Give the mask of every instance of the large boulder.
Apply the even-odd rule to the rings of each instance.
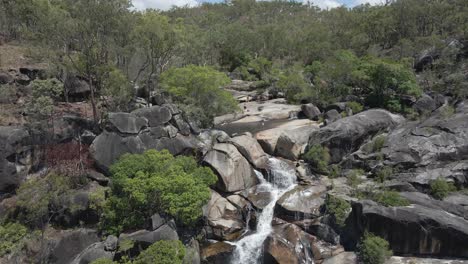
[[[235,246],[231,244],[229,244],[225,242],[218,242],[211,244],[202,248],[201,253],[201,258],[203,261],[203,263],[222,264],[229,263],[232,256],[232,254],[235,248]]]
[[[145,118],[138,117],[135,115],[128,113],[110,113],[108,117],[108,125],[111,129],[120,133],[127,134],[137,134],[144,128],[148,125],[148,120]]]
[[[143,249],[161,240],[178,240],[179,237],[176,231],[176,226],[173,220],[166,223],[154,230],[139,230],[132,233],[126,233],[120,234],[119,239],[119,244],[124,242],[130,240],[134,242],[134,248]]]
[[[0,74],[0,85],[5,84],[9,84],[13,82],[14,80],[14,78],[7,72],[5,72],[1,71]]]
[[[219,176],[219,180],[217,186],[221,191],[228,192],[234,192],[246,189],[254,186],[257,182],[254,171],[247,160],[243,157],[233,144],[220,143],[213,146],[213,149],[208,152],[204,158],[204,162],[211,166],[216,171]]]
[[[325,201],[325,195],[327,190],[326,186],[321,184],[307,186],[299,185],[293,189],[285,193],[277,202],[275,209],[275,215],[285,220],[289,220],[311,218],[318,218],[321,214],[321,208]]]
[[[304,152],[308,142],[310,134],[314,131],[319,129],[318,125],[314,126],[313,124],[309,126],[305,126],[294,128],[282,133],[278,139],[275,152],[277,156],[285,158],[291,160],[298,160]]]
[[[234,137],[229,142],[235,145],[240,152],[254,167],[258,169],[262,169],[266,167],[266,164],[268,160],[268,155],[264,152],[262,148],[256,139],[252,137],[252,135],[248,133]]]
[[[419,205],[437,210],[443,210],[449,213],[463,218],[468,220],[468,208],[464,208],[463,206],[458,204],[445,201],[440,201],[432,198],[426,194],[421,193],[417,192],[401,192],[400,195],[401,196],[409,201],[410,203]]]
[[[245,226],[242,218],[242,212],[225,198],[220,195],[215,191],[211,191],[211,196],[210,200],[207,205],[203,208],[204,214],[206,218],[212,234],[214,239],[223,240],[232,240],[238,237]]]
[[[72,262],[78,254],[86,249],[91,245],[99,241],[98,234],[96,230],[86,229],[79,229],[75,230],[70,230],[60,231],[53,236],[56,238],[49,242],[51,249],[50,253],[48,257],[47,263],[60,264],[68,264]]]
[[[156,106],[151,106],[153,107],[145,108],[141,108],[131,112],[137,116],[147,118],[150,127],[155,127],[163,125],[167,123],[171,120],[172,116],[171,110],[170,109],[166,107]]]
[[[312,104],[305,104],[301,106],[302,113],[309,119],[311,120],[318,121],[321,114],[319,108]]]
[[[90,94],[91,90],[90,84],[84,79],[76,76],[71,76],[67,77],[64,83],[64,87],[68,97],[70,97],[75,100],[82,99],[83,99]]]
[[[390,243],[391,248],[395,254],[428,255],[436,257],[451,257],[468,258],[468,249],[465,242],[468,241],[468,221],[461,217],[448,213],[445,211],[414,204],[410,206],[402,207],[384,207],[372,201],[361,201],[353,203],[353,210],[347,221],[347,232],[344,236],[343,241],[347,247],[353,248],[361,235],[366,230],[384,238]]]
[[[425,113],[430,113],[436,109],[437,108],[437,104],[435,100],[433,98],[426,94],[423,94],[415,103],[413,106],[414,109],[418,112],[422,114]]]
[[[332,162],[339,162],[345,156],[355,151],[369,138],[378,133],[394,127],[403,122],[404,118],[384,110],[376,109],[362,112],[352,116],[341,119],[320,129],[320,130],[313,132],[310,136],[308,148],[317,145],[321,145],[329,148]]]
[[[324,114],[324,125],[328,125],[342,118],[341,114],[335,109],[332,109],[328,111]]]
[[[106,259],[113,260],[118,241],[116,237],[111,235],[105,240],[107,241],[99,242],[95,243],[89,246],[75,257],[71,263],[72,264],[88,264],[98,259]]]

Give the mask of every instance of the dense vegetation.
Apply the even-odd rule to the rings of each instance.
[[[155,150],[150,150],[142,154],[124,155],[111,169],[113,183],[110,198],[105,206],[103,224],[107,231],[118,234],[122,231],[143,226],[146,220],[150,218],[154,213],[163,212],[173,216],[180,225],[193,225],[202,215],[202,206],[210,199],[210,191],[209,186],[216,183],[217,177],[209,168],[199,167],[193,157],[174,157],[166,150],[159,152]]]
[[[126,109],[129,101],[134,95],[130,83],[145,88],[147,96],[167,90],[179,104],[188,104],[191,111],[205,126],[209,124],[214,111],[233,111],[232,100],[227,94],[217,93],[216,99],[205,109],[200,109],[206,91],[192,86],[190,94],[174,93],[174,80],[182,82],[193,78],[206,83],[211,92],[228,81],[213,69],[231,72],[237,78],[255,82],[257,89],[269,87],[285,93],[290,102],[314,102],[321,105],[353,96],[369,107],[381,107],[411,115],[405,96],[419,96],[423,90],[433,90],[461,97],[466,96],[466,79],[464,75],[466,51],[461,50],[467,38],[468,8],[464,0],[427,1],[423,0],[393,0],[382,6],[361,5],[351,9],[343,7],[323,11],[314,6],[290,1],[275,1],[235,0],[217,4],[206,3],[194,8],[180,7],[164,12],[152,10],[141,12],[133,11],[129,0],[92,1],[84,0],[20,0],[22,1],[0,1],[0,31],[4,38],[34,43],[34,55],[51,62],[55,70],[50,74],[62,80],[71,75],[78,75],[90,82],[92,87],[90,97],[97,118],[96,106],[99,94],[113,97],[109,105],[111,110]],[[419,55],[433,53],[436,60],[428,69],[418,64]],[[180,70],[171,70],[161,84],[161,75],[172,67],[191,65],[213,66],[211,70],[190,66]],[[38,97],[39,104],[50,104],[50,99]],[[177,78],[179,74],[187,74],[192,77],[182,80]],[[415,78],[412,68],[420,72],[419,80]],[[165,81],[168,87],[161,89]]]
[[[376,236],[370,233],[366,233],[363,238],[359,246],[359,256],[361,261],[366,264],[383,264],[387,259],[393,255],[393,252],[389,248],[389,243],[384,239],[378,236]]]

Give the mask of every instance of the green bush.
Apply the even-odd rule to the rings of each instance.
[[[210,191],[209,186],[216,183],[217,178],[210,168],[199,166],[193,157],[174,157],[166,150],[161,151],[149,150],[142,154],[127,154],[123,156],[111,167],[112,179],[112,190],[104,214],[104,226],[109,232],[118,233],[123,230],[141,227],[150,216],[157,212],[164,212],[170,214],[181,224],[192,225],[202,216],[202,206],[210,199]]]
[[[0,226],[0,258],[7,254],[9,254],[17,250],[21,250],[23,245],[22,241],[24,237],[28,234],[28,229],[24,226],[20,224],[16,223],[9,223]]]
[[[390,249],[389,244],[386,240],[378,236],[376,236],[370,233],[366,233],[358,247],[358,255],[361,261],[365,264],[384,264],[387,259],[391,257],[393,253]]]
[[[384,146],[386,142],[386,137],[382,135],[378,135],[380,136],[375,137],[373,141],[372,142],[372,152],[380,152]]]
[[[212,123],[214,117],[236,111],[238,109],[237,102],[231,94],[220,88],[230,83],[230,79],[225,74],[210,67],[206,67],[190,65],[182,68],[173,68],[163,73],[161,77],[161,86],[163,90],[171,95],[173,100],[184,110],[185,114],[200,121],[203,127],[209,127]]]
[[[299,103],[301,100],[304,92],[308,89],[308,85],[303,76],[300,72],[296,71],[290,71],[280,75],[277,83],[276,84],[276,88],[285,93],[286,98],[288,102],[293,103]]]
[[[377,180],[381,183],[385,182],[387,180],[392,176],[393,172],[393,171],[392,167],[390,167],[386,166],[378,170],[376,174]]]
[[[104,80],[103,85],[102,95],[104,95],[106,99],[106,104],[108,112],[115,112],[126,111],[130,110],[129,104],[134,97],[134,90],[131,85],[124,73],[117,69],[113,69]]]
[[[54,107],[54,102],[59,99],[63,92],[63,85],[60,81],[55,79],[40,80],[38,79],[31,82],[30,86],[32,91],[32,95],[31,100],[28,104],[28,113],[33,116],[39,118],[43,118],[49,116],[53,113]]]
[[[360,177],[365,174],[365,171],[361,169],[353,169],[349,174],[347,178],[348,183],[351,187],[356,188],[360,183],[361,185],[362,180]]]
[[[110,259],[104,258],[101,258],[97,259],[90,263],[93,264],[113,264],[117,263],[113,261]]]
[[[334,165],[330,166],[330,172],[329,174],[330,178],[337,178],[341,176],[341,173],[342,171],[340,166],[336,164],[332,164]]]
[[[439,178],[430,182],[430,191],[432,196],[437,199],[441,200],[445,198],[450,192],[453,192],[457,190],[455,186],[452,182],[448,182],[444,179],[443,178]]]
[[[148,263],[157,264],[182,264],[185,256],[185,247],[179,240],[167,241],[162,240],[155,243],[142,252],[140,254],[133,262],[133,264],[150,264]]]
[[[328,166],[329,163],[331,158],[329,153],[329,149],[325,147],[323,147],[319,145],[313,145],[307,152],[304,156],[305,160],[306,160],[312,165],[314,170],[315,170],[319,173],[327,174],[329,173]]]
[[[328,195],[325,204],[326,211],[334,216],[337,224],[338,226],[343,227],[345,226],[345,222],[348,216],[351,211],[351,207],[350,203],[340,198],[334,196]]]
[[[356,102],[347,102],[347,107],[348,107],[352,110],[353,114],[355,114],[363,111],[364,108],[360,103]]]
[[[373,200],[382,205],[389,207],[406,206],[410,205],[409,201],[405,198],[401,197],[399,193],[394,191],[383,191],[374,195]]]

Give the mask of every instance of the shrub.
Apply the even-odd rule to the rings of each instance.
[[[382,135],[375,137],[372,143],[372,152],[380,152],[384,146],[386,142],[386,137]]]
[[[353,114],[355,114],[363,111],[364,108],[360,103],[356,102],[352,101],[354,102],[347,102],[347,107],[348,107],[352,110]]]
[[[145,264],[149,263],[158,264],[182,264],[185,256],[185,248],[183,244],[179,240],[175,240],[169,241],[162,240],[155,243],[140,253],[140,255],[133,262],[133,264]]]
[[[362,181],[360,177],[361,176],[365,174],[364,170],[360,169],[353,169],[349,174],[347,178],[348,183],[351,187],[356,188]]]
[[[410,205],[409,201],[405,198],[401,197],[399,193],[394,191],[384,191],[378,193],[374,195],[373,199],[380,204],[385,206],[387,207],[406,206]]]
[[[0,257],[13,252],[21,249],[23,245],[21,242],[26,235],[27,235],[28,231],[26,227],[20,224],[16,223],[8,223],[0,226]]]
[[[382,183],[384,182],[391,177],[393,173],[393,169],[390,167],[386,166],[378,170],[378,172],[376,174],[378,181]]]
[[[103,82],[103,87],[102,94],[106,97],[106,102],[107,110],[111,112],[128,111],[129,109],[129,104],[133,98],[134,94],[134,90],[124,74],[124,73],[117,69],[112,70],[106,77]]]
[[[304,156],[304,157],[314,168],[318,173],[322,173],[327,174],[329,173],[328,169],[328,165],[331,159],[328,148],[320,146],[321,145],[313,145],[307,152]]]
[[[370,233],[366,233],[358,247],[358,255],[361,260],[364,264],[384,264],[386,260],[392,256],[393,254],[389,247],[389,243],[384,239],[378,236],[376,236]]]
[[[104,258],[101,258],[97,259],[90,263],[93,264],[113,264],[117,263],[113,261],[110,259]]]
[[[330,168],[330,172],[329,174],[330,178],[336,178],[340,177],[342,171],[340,166],[336,164],[333,164]]]
[[[173,100],[184,110],[186,114],[200,121],[203,126],[207,127],[211,125],[214,117],[236,111],[238,109],[237,102],[231,94],[220,87],[228,84],[230,80],[225,74],[210,67],[206,67],[190,65],[182,68],[173,68],[163,73],[161,77],[161,86],[163,90],[171,95]]]
[[[345,226],[345,222],[351,210],[351,206],[350,203],[340,198],[334,196],[328,195],[326,200],[325,203],[326,211],[334,216],[337,224],[338,226],[343,227]]]
[[[52,79],[42,80],[37,79],[30,83],[32,94],[31,100],[28,104],[28,112],[32,115],[39,118],[43,118],[49,116],[53,113],[54,107],[54,101],[59,99],[63,92],[63,85],[60,81],[56,79]]]
[[[430,191],[432,196],[437,199],[441,200],[445,198],[450,192],[453,192],[457,190],[457,189],[453,183],[445,181],[445,179],[441,178],[436,179],[430,182]]]
[[[105,228],[111,232],[116,233],[128,228],[136,228],[142,226],[149,217],[157,212],[164,212],[170,214],[180,223],[186,225],[193,225],[202,215],[202,206],[210,199],[210,191],[209,186],[217,182],[217,177],[208,167],[199,167],[193,157],[174,157],[166,150],[161,151],[149,150],[142,154],[128,154],[123,156],[111,167],[112,179],[113,183],[111,193],[104,214]]]
[[[281,74],[277,83],[276,82],[276,87],[281,91],[285,93],[286,98],[288,102],[293,103],[298,103],[301,101],[303,93],[308,89],[308,85],[303,76],[300,72],[295,71],[292,71]]]

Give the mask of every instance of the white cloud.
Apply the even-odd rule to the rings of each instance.
[[[335,0],[314,0],[310,2],[322,9],[329,9],[338,7],[342,5],[342,4]],[[306,2],[306,0],[302,1],[305,2]]]
[[[184,5],[194,6],[198,4],[199,3],[195,0],[132,0],[135,9],[139,10],[143,10],[147,8],[154,8],[163,10],[167,10],[171,8],[173,6],[186,6]]]
[[[354,5],[359,5],[368,3],[372,5],[378,5],[383,4],[386,2],[383,0],[355,0],[354,3]]]

